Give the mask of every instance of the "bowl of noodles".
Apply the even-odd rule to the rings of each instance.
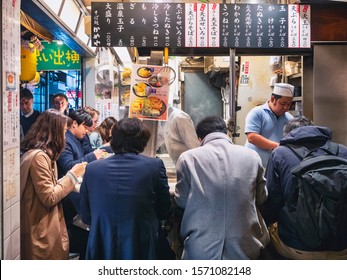
[[[137,75],[142,78],[149,78],[152,74],[154,70],[153,68],[145,67],[139,67],[137,71]]]
[[[136,96],[141,97],[148,97],[152,92],[152,88],[149,84],[142,82],[137,82],[133,87],[133,91]]]

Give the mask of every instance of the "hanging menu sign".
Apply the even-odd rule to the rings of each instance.
[[[220,20],[219,7],[221,7],[217,4],[195,3],[191,3],[189,4],[185,4],[185,47],[219,47],[220,40],[219,31]]]
[[[258,5],[245,4],[241,5],[222,5],[222,16],[221,21],[224,31],[221,37],[223,47],[233,46],[236,48],[242,47],[249,48],[253,47],[262,48],[284,48],[288,46],[288,32],[287,28],[288,22],[288,13],[286,5]]]
[[[305,48],[309,48],[310,46],[310,10],[308,5],[289,5],[288,8],[288,33],[289,31],[288,46],[290,48],[298,48],[296,47]]]
[[[92,2],[92,46],[97,47],[203,47],[255,48],[310,48],[310,5],[291,5],[241,4],[175,3],[128,3],[106,2]]]
[[[183,32],[184,22],[184,4],[152,3],[119,3],[111,2],[103,3],[98,2],[96,3],[92,2],[92,44],[96,47],[100,46],[109,47],[116,46],[120,47],[124,46],[133,47],[168,47],[170,46],[183,47],[184,36]]]

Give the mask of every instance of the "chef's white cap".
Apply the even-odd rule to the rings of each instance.
[[[278,96],[293,97],[294,95],[294,86],[286,83],[277,83],[274,85],[274,89],[273,94],[280,95]]]

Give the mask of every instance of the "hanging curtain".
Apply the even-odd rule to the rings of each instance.
[[[29,16],[22,11],[20,11],[20,21],[21,25],[34,34],[42,39],[47,41],[50,42],[54,39],[54,36],[48,31],[44,28],[38,23]]]

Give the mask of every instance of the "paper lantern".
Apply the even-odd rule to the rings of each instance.
[[[40,73],[38,72],[36,72],[34,79],[30,81],[30,84],[34,84],[35,85],[39,83],[40,81]]]
[[[23,81],[27,81],[27,82],[31,81],[36,78],[35,77],[37,72],[36,69],[37,62],[36,49],[34,48],[27,48],[23,46],[21,46],[21,69],[20,80]]]

